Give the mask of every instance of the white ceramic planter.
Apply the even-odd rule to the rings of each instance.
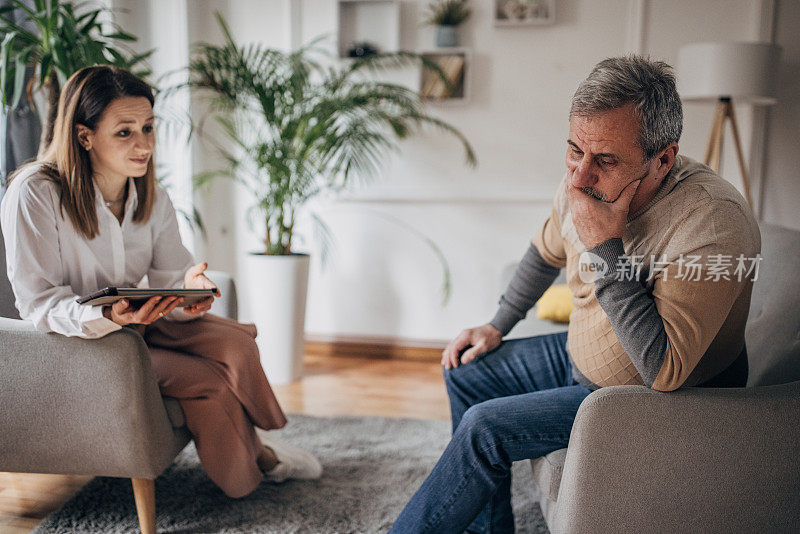
[[[245,286],[250,293],[251,309],[251,319],[256,325],[258,332],[256,341],[259,349],[262,366],[271,384],[276,385],[289,383],[300,378],[303,374],[304,332],[305,312],[310,259],[308,255],[272,256],[260,254],[248,254],[244,263]]]

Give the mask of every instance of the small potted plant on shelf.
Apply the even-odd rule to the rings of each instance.
[[[467,0],[436,0],[428,4],[428,12],[427,23],[437,27],[436,44],[439,47],[454,47],[459,45],[458,26],[468,19],[471,15],[471,10],[467,4]]]
[[[222,137],[214,141],[227,166],[219,170],[202,173],[195,178],[201,184],[220,176],[236,180],[251,192],[253,203],[252,213],[261,221],[256,228],[262,235],[262,250],[249,254],[245,260],[246,286],[253,296],[253,319],[259,331],[258,341],[263,361],[274,383],[288,383],[300,375],[303,348],[304,318],[309,256],[297,253],[295,240],[297,215],[307,202],[319,195],[346,189],[357,175],[360,179],[375,174],[387,153],[396,146],[396,141],[414,135],[422,125],[430,125],[461,140],[467,163],[474,166],[476,159],[471,146],[460,132],[447,123],[426,113],[417,93],[405,87],[364,77],[367,70],[414,61],[429,64],[425,58],[410,52],[378,53],[360,57],[342,67],[324,67],[313,44],[292,52],[236,43],[225,21],[216,14],[225,38],[224,45],[199,44],[194,48],[188,68],[188,86],[210,105],[210,113],[221,128]]]

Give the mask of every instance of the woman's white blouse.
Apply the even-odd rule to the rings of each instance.
[[[67,215],[60,208],[58,186],[33,168],[30,172],[17,176],[8,187],[0,206],[0,222],[5,240],[8,276],[15,294],[15,303],[22,319],[32,321],[38,330],[86,338],[97,338],[120,329],[120,325],[102,316],[102,307],[81,305],[76,302],[77,297],[109,286],[126,287],[138,286],[146,274],[150,287],[182,288],[186,270],[193,265],[193,258],[181,241],[174,209],[168,195],[161,187],[157,187],[153,210],[148,222],[135,223],[132,219],[138,200],[133,178],[128,179],[128,193],[122,224],[104,204],[100,190],[95,186],[95,202],[100,233],[91,241],[78,233]],[[197,318],[177,309],[167,316],[173,320],[185,321]]]

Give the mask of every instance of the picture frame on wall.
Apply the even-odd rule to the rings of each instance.
[[[502,27],[530,26],[539,25],[547,25],[555,23],[555,0],[493,0],[494,4],[494,18],[495,26]]]

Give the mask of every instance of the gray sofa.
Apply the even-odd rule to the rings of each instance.
[[[97,340],[87,340],[37,332],[29,322],[19,320],[7,275],[3,242],[0,234],[0,393],[0,472],[76,474],[122,477],[133,479],[140,524],[143,533],[155,532],[155,509],[153,481],[173,460],[191,438],[184,425],[183,413],[177,401],[160,395],[145,343],[138,334],[126,328]],[[210,272],[208,276],[219,285],[223,297],[215,302],[212,313],[236,318],[236,292],[231,278],[224,273]]]
[[[577,413],[568,447],[532,461],[537,496],[550,530],[556,533],[669,533],[682,532],[755,533],[800,532],[800,277],[795,270],[800,262],[800,232],[762,223],[762,261],[754,290],[746,332],[750,373],[747,388],[687,388],[665,394],[642,386],[617,386],[600,389],[585,399]]]

